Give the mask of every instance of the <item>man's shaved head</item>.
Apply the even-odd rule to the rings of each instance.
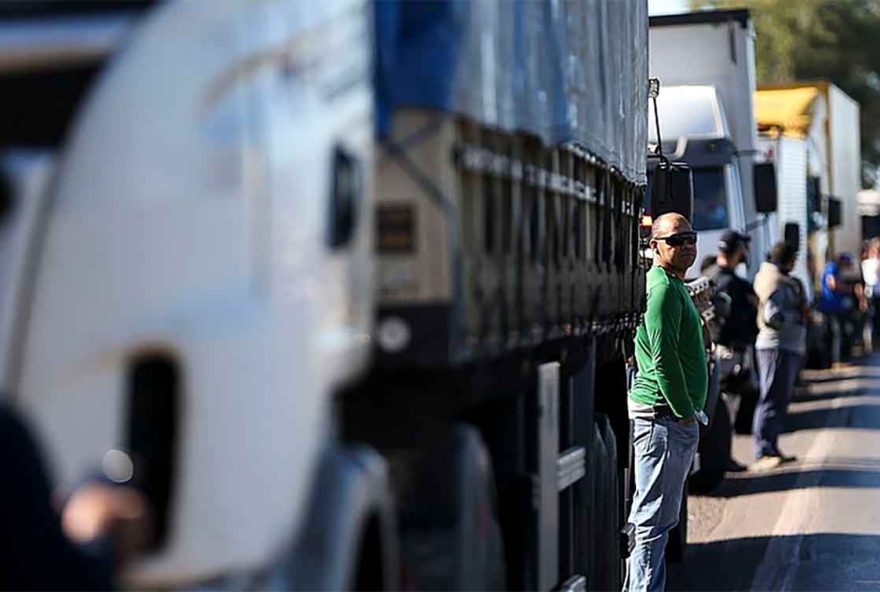
[[[652,228],[652,238],[692,229],[689,222],[682,214],[672,212],[668,212],[656,218],[653,223]]]
[[[696,255],[696,247],[695,242],[673,245],[662,239],[681,233],[693,233],[690,222],[682,214],[670,212],[657,217],[652,226],[652,239],[650,244],[654,254],[654,263],[674,273],[679,277],[683,279],[687,270],[694,262]]]

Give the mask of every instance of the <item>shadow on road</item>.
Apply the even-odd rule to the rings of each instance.
[[[880,429],[880,403],[860,403],[858,404],[846,405],[836,408],[828,408],[791,412],[786,419],[785,426],[783,433],[789,433],[801,430],[829,428]]]
[[[876,380],[880,377],[880,373],[876,372],[872,372],[873,368],[858,368],[859,372],[837,374],[831,373],[827,373],[820,376],[810,376],[805,382],[816,384],[835,383],[846,380]]]
[[[860,488],[880,488],[880,463],[873,466],[843,463],[824,463],[820,466],[808,467],[792,465],[791,469],[782,468],[774,472],[763,474],[741,474],[729,477],[713,491],[704,495],[708,497],[727,498],[745,495],[793,490],[801,487]]]
[[[823,532],[779,537],[756,536],[689,544],[683,563],[669,566],[667,589],[671,591],[761,590],[786,588],[792,590],[857,590],[880,589],[880,535]],[[807,373],[806,380],[810,387],[797,392],[784,429],[785,433],[826,428],[880,430],[880,359],[874,355],[871,367],[856,367],[841,373]],[[767,473],[732,473],[707,497],[724,498],[787,491],[804,487],[843,488],[880,488],[880,458],[845,456],[826,456],[812,459],[805,458]],[[768,557],[785,558],[787,561],[773,561]],[[770,531],[763,526],[756,534]]]
[[[864,390],[860,388],[851,388],[853,389],[831,390],[827,390],[823,392],[808,392],[801,389],[797,389],[792,399],[792,403],[805,403],[827,401],[847,397],[864,396]]]
[[[783,549],[783,554],[795,558],[798,565],[791,575],[789,588],[793,590],[862,590],[877,589],[880,578],[876,561],[865,561],[864,558],[880,557],[880,536],[825,533],[798,536],[768,537],[752,537],[689,545],[685,560],[679,564],[671,565],[668,574],[667,589],[671,591],[718,591],[751,590],[754,582],[757,590],[767,588],[754,580],[771,540],[777,545],[790,546],[790,553]],[[778,566],[784,570],[788,566]]]

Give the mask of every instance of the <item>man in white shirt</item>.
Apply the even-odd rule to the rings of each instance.
[[[865,286],[865,295],[868,300],[869,306],[868,312],[871,320],[870,330],[866,332],[866,349],[873,350],[874,343],[880,345],[880,239],[875,238],[870,241],[867,256],[863,261],[861,265],[863,278]]]

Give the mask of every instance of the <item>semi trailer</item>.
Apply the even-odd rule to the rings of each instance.
[[[633,332],[643,310],[645,262],[639,249],[639,221],[646,184],[648,8],[643,0],[557,4],[331,0],[316,4],[285,1],[220,2],[36,4],[0,6],[0,43],[21,44],[21,30],[32,29],[18,62],[0,62],[5,104],[42,111],[4,130],[2,168],[9,203],[3,223],[0,383],[6,400],[30,420],[48,453],[59,485],[68,488],[121,453],[133,466],[125,480],[143,491],[152,510],[153,536],[121,577],[130,586],[325,589],[618,589],[631,538],[625,524],[630,448],[626,400]],[[682,553],[686,528],[679,529],[670,554]],[[50,78],[61,90],[45,95]]]

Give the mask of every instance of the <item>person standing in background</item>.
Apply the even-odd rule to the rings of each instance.
[[[847,323],[849,311],[854,307],[852,290],[845,280],[844,276],[852,267],[853,262],[852,256],[847,253],[840,253],[831,261],[826,264],[822,274],[819,299],[819,309],[828,319],[830,327],[830,343],[832,366],[837,367],[843,362],[848,361],[850,356],[850,342],[848,338]]]
[[[758,471],[771,469],[795,458],[784,456],[778,445],[778,439],[806,349],[806,330],[805,299],[801,285],[789,275],[794,266],[797,255],[796,246],[783,242],[777,242],[771,250],[770,260],[762,264],[755,278],[754,288],[759,300],[758,315],[759,332],[755,344],[760,383],[760,395],[754,418],[753,430],[755,461],[750,469]]]
[[[729,302],[728,313],[720,313],[716,307],[716,322],[710,324],[715,350],[715,356],[720,368],[721,387],[735,406],[735,418],[741,413],[751,427],[754,407],[758,398],[758,391],[752,379],[753,357],[752,349],[758,332],[757,321],[757,299],[751,283],[736,273],[737,266],[748,263],[750,236],[728,229],[722,235],[718,244],[718,254],[713,264],[703,270],[703,274],[714,282],[717,293],[727,295]],[[740,471],[746,468],[730,458],[728,462],[728,471]]]
[[[866,257],[861,264],[862,275],[865,287],[865,294],[868,304],[868,314],[869,318],[868,329],[866,333],[866,351],[873,351],[875,344],[880,344],[880,238],[874,238],[869,242]]]

